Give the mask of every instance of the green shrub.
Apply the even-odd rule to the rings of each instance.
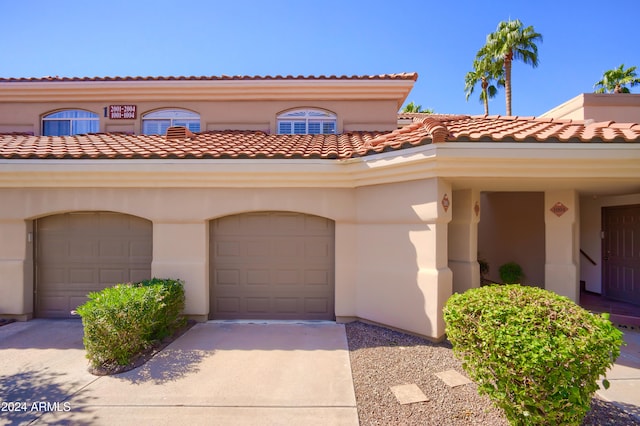
[[[619,356],[623,334],[612,325],[607,316],[591,314],[568,299],[539,288],[514,285],[493,285],[470,290],[462,294],[454,294],[447,302],[444,309],[447,335],[457,356],[462,359],[464,369],[477,384],[480,392],[488,395],[497,406],[503,409],[508,420],[515,425],[578,425],[589,410],[592,396],[598,388],[598,380]],[[608,387],[606,379],[603,384]]]
[[[500,276],[502,283],[507,284],[521,284],[524,276],[523,270],[519,264],[515,262],[509,262],[500,266],[499,271]]]
[[[82,318],[84,329],[83,342],[89,359],[93,367],[106,369],[129,364],[134,357],[142,353],[158,341],[171,334],[186,322],[181,313],[184,306],[184,294],[183,283],[178,280],[155,278],[144,282],[122,284],[89,294],[89,300],[77,308],[77,312]]]

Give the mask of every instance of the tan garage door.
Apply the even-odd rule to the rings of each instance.
[[[63,318],[70,317],[70,311],[86,301],[86,297],[89,292],[98,291],[118,283],[139,281],[150,278],[152,253],[152,226],[150,221],[136,217],[122,214],[106,212],[77,212],[50,216],[36,220],[36,316],[47,318]]]
[[[210,319],[292,319],[331,320],[335,318],[334,307],[334,222],[321,217],[289,212],[259,212],[229,216],[212,221],[210,228]]]

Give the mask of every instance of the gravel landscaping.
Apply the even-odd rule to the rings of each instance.
[[[500,410],[496,409],[487,397],[478,395],[476,385],[472,383],[451,388],[434,374],[453,369],[464,374],[459,360],[454,356],[449,342],[437,343],[384,328],[359,322],[345,324],[360,425],[509,425]],[[639,421],[610,403],[594,398],[592,402],[592,408],[583,422],[584,426],[607,425],[640,425]],[[415,383],[430,400],[423,402],[400,405],[390,387]]]

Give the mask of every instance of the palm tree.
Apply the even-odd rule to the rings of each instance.
[[[596,88],[595,93],[630,93],[629,88],[625,86],[628,85],[632,87],[636,85],[640,85],[640,78],[638,78],[635,71],[638,67],[634,66],[630,67],[625,70],[623,63],[617,68],[605,71],[602,79],[594,84],[594,88]]]
[[[435,112],[431,109],[429,109],[423,110],[421,105],[416,105],[413,101],[409,103],[402,109],[401,113],[423,113],[432,114]]]
[[[473,93],[476,85],[480,83],[481,90],[480,97],[480,101],[483,102],[485,115],[489,115],[489,109],[488,100],[496,96],[498,88],[491,82],[496,81],[497,86],[502,87],[505,85],[503,64],[498,61],[493,61],[486,59],[480,60],[474,60],[473,66],[473,70],[469,72],[465,75],[465,83],[466,101]]]
[[[506,115],[512,115],[511,102],[512,93],[511,84],[511,72],[513,60],[520,60],[526,64],[530,64],[534,68],[538,66],[538,48],[535,42],[539,41],[542,42],[542,35],[536,32],[532,26],[524,27],[521,21],[517,19],[515,20],[503,21],[499,23],[495,32],[488,35],[486,43],[477,53],[477,60],[485,59],[502,62],[504,67],[505,81]]]

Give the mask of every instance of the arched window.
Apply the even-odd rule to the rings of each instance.
[[[44,116],[42,120],[43,136],[63,136],[79,134],[96,133],[99,131],[99,118],[98,114],[82,110],[63,110]]]
[[[179,109],[164,109],[145,114],[142,118],[142,134],[165,134],[167,129],[168,128],[174,126],[183,126],[193,132],[200,132],[200,115],[191,111]]]
[[[330,112],[316,109],[295,109],[279,114],[277,118],[278,134],[336,134],[336,124],[337,120],[335,114]]]

